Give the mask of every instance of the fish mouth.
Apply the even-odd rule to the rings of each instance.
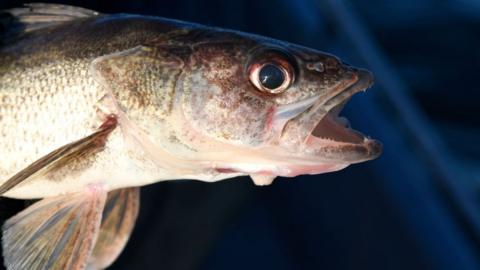
[[[357,78],[355,82],[327,101],[323,103],[324,115],[313,127],[310,133],[305,140],[305,152],[309,154],[327,161],[348,164],[361,162],[377,158],[382,153],[382,145],[379,141],[372,139],[351,127],[347,118],[340,116],[340,113],[345,105],[352,96],[361,91],[366,91],[373,83],[373,75],[368,71],[361,69],[355,69],[355,73]]]

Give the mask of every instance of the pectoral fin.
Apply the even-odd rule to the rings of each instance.
[[[100,231],[92,254],[89,261],[89,265],[88,269],[103,269],[109,266],[119,255],[127,242],[132,231],[138,214],[139,207],[140,189],[138,188],[126,188],[109,192],[103,213],[103,218],[101,224]]]
[[[3,183],[0,187],[0,195],[2,195],[29,178],[42,174],[45,174],[61,167],[75,159],[87,156],[102,150],[105,144],[108,135],[116,128],[117,124],[116,117],[112,115],[108,117],[99,129],[99,130],[86,137],[61,147],[51,152],[33,163]]]
[[[107,194],[100,186],[90,186],[83,192],[44,199],[34,204],[10,219],[3,225],[3,236],[2,243],[5,266],[9,269],[84,269],[93,248],[100,225],[101,216]]]

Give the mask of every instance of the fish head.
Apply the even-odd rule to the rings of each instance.
[[[294,176],[302,174],[315,174],[339,170],[351,164],[373,159],[379,156],[382,150],[380,142],[369,138],[350,128],[347,120],[338,114],[351,96],[370,87],[373,82],[373,76],[369,71],[352,67],[332,55],[300,46],[260,37],[236,33],[217,33],[214,38],[210,37],[192,45],[192,54],[179,79],[179,88],[182,92],[181,110],[184,124],[180,131],[183,143],[195,149],[194,158],[207,161],[219,172],[231,173],[235,172],[270,178],[278,176]]]

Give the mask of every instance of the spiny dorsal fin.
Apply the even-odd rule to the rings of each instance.
[[[102,125],[99,130],[86,137],[68,144],[57,149],[44,156],[25,168],[3,183],[0,187],[0,195],[2,195],[27,179],[40,174],[44,174],[62,167],[76,158],[87,156],[92,153],[94,153],[102,150],[106,142],[108,135],[117,127],[117,120],[115,116],[111,115],[107,119]]]
[[[58,4],[34,3],[24,4],[24,7],[8,9],[6,10],[0,11],[0,25],[3,29],[2,33],[7,36],[17,36],[40,29],[61,24],[65,22],[72,21],[78,19],[101,15],[98,12],[83,8]]]

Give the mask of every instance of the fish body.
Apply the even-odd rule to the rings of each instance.
[[[186,35],[188,31],[186,25],[175,21],[131,15],[106,15],[79,19],[78,21],[67,22],[57,27],[38,30],[32,33],[27,33],[15,42],[4,46],[0,52],[0,112],[1,146],[3,155],[10,158],[0,160],[0,182],[5,181],[27,166],[53,150],[93,133],[102,124],[103,116],[109,114],[108,101],[109,90],[102,86],[95,79],[91,69],[92,63],[97,58],[134,48],[143,44],[149,44],[152,39],[173,36],[178,32]],[[156,181],[181,177],[152,164],[143,157],[142,149],[131,150],[132,146],[126,147],[123,132],[118,130],[112,133],[103,151],[89,158],[70,163],[65,169],[49,175],[44,175],[5,194],[7,196],[18,198],[38,198],[68,193],[82,188],[87,184],[101,181],[106,183],[109,189],[147,184]],[[153,113],[160,123],[154,130],[163,135],[162,123],[171,115],[170,107],[175,92],[174,85],[177,71],[165,69],[154,75],[160,79],[155,90],[158,100],[153,104],[146,102],[147,94],[143,97],[131,93],[124,97],[127,103],[132,103],[128,113],[130,117],[142,118]],[[140,120],[136,123],[148,129],[149,122]]]
[[[45,198],[8,221],[4,226],[4,255],[8,269],[19,269],[27,262],[33,262],[28,269],[64,267],[75,269],[107,267],[123,248],[130,233],[138,210],[138,187],[159,181],[179,179],[194,179],[212,182],[240,175],[250,175],[257,185],[268,185],[278,176],[292,177],[301,174],[316,174],[339,170],[351,164],[376,158],[382,152],[380,143],[350,129],[338,113],[350,96],[369,87],[374,79],[368,71],[348,66],[334,56],[300,46],[259,36],[156,17],[123,14],[109,15],[74,7],[44,4],[30,4],[25,7],[6,11],[12,20],[3,22],[11,30],[4,35],[0,53],[0,148],[4,157],[0,162],[0,195],[28,199]],[[58,241],[48,245],[53,250],[59,246],[70,253],[61,255],[66,258],[57,263],[50,263],[55,252],[31,255],[21,247],[22,240],[31,241],[33,229],[50,223],[46,217],[57,220],[69,220],[71,211],[76,211],[75,224],[88,224],[93,229],[84,233],[81,225],[71,227],[69,231],[87,235],[85,243],[59,241],[70,238],[60,229],[45,234]],[[41,237],[32,243],[46,245]],[[80,259],[68,260],[76,253]]]

